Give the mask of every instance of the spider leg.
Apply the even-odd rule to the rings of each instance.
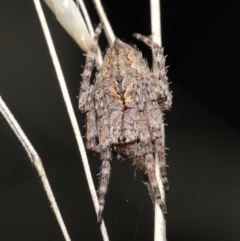
[[[95,60],[96,51],[98,38],[101,32],[102,28],[102,24],[100,23],[97,28],[96,28],[94,37],[92,42],[90,45],[89,50],[86,56],[86,62],[84,67],[84,71],[82,75],[82,81],[80,89],[79,98],[79,109],[83,111],[85,111],[85,107],[86,101],[88,94],[88,90],[90,83],[90,79]]]
[[[155,146],[155,152],[158,157],[160,169],[160,173],[164,188],[167,192],[169,189],[169,184],[167,178],[166,166],[165,149],[164,138],[164,134],[162,131],[164,126],[163,119],[163,115],[159,105],[156,101],[152,101],[151,104],[147,104],[146,106],[146,110],[145,114],[147,117],[149,129],[150,129],[151,139]]]
[[[153,131],[159,131],[159,121],[158,123],[159,117],[155,115],[160,114],[153,108],[157,108],[157,110],[161,111],[156,101],[156,105],[154,106],[154,102],[150,104],[151,108],[147,108],[150,106],[146,102],[147,98],[141,98],[137,95],[137,103],[140,116],[139,127],[139,136],[138,151],[137,149],[138,155],[141,153],[143,154],[135,157],[134,164],[142,169],[141,165],[143,161],[144,162],[148,177],[155,197],[163,213],[163,214],[167,214],[167,210],[165,205],[161,198],[161,196],[155,173],[155,160],[153,154],[153,148],[151,139],[155,137]],[[149,109],[152,115],[153,116],[148,116]],[[141,160],[145,155],[145,160],[141,161]],[[146,92],[144,96],[146,97]],[[140,91],[140,89],[137,90]]]
[[[107,192],[110,174],[110,165],[109,161],[111,158],[111,151],[109,137],[108,138],[104,138],[106,135],[108,131],[105,129],[108,129],[103,127],[105,121],[106,123],[106,118],[102,117],[99,121],[99,127],[102,128],[99,134],[99,140],[100,144],[96,147],[98,152],[100,152],[102,161],[102,165],[100,173],[99,192],[99,207],[98,216],[97,218],[98,222],[101,222],[105,203],[105,197]]]
[[[97,221],[100,222],[102,221],[102,216],[104,208],[105,202],[105,196],[107,192],[111,168],[110,167],[110,162],[108,161],[103,161],[102,164],[100,174],[99,192],[99,208],[98,212]]]
[[[102,164],[100,173],[99,192],[98,190],[99,196],[99,209],[97,218],[98,222],[101,222],[105,203],[105,197],[107,192],[110,174],[110,161],[112,157],[112,153],[110,140],[109,117],[108,108],[109,110],[109,100],[107,95],[104,89],[104,84],[99,83],[101,84],[95,87],[97,88],[95,92],[95,108],[97,113],[98,133],[99,140],[99,144],[96,148],[96,150],[100,153],[102,161]]]
[[[160,114],[162,117],[161,113],[156,112],[156,110],[152,109],[152,114],[150,122],[149,119],[148,114],[147,116],[148,110],[147,106],[146,104],[146,109],[144,111],[144,115],[142,115],[141,125],[140,138],[140,142],[141,150],[144,150],[145,160],[146,169],[153,192],[158,203],[164,215],[165,213],[166,215],[167,211],[165,205],[162,200],[159,188],[156,177],[155,170],[155,160],[153,154],[152,144],[151,141],[151,137],[155,137],[152,132],[154,129],[159,135],[160,130],[159,129],[159,125],[162,123],[159,123],[159,115],[158,117],[154,119],[154,114]],[[159,166],[163,166],[161,161]],[[158,110],[161,112],[160,108],[158,106]],[[152,107],[154,107],[152,102]],[[160,167],[160,171],[162,170]],[[145,117],[146,115],[146,118],[142,118]]]
[[[96,148],[99,153],[100,151],[102,161],[102,165],[100,174],[99,191],[99,207],[98,216],[97,218],[98,222],[101,222],[105,203],[105,197],[107,192],[110,174],[110,165],[109,160],[111,160],[111,151],[109,135],[109,130],[107,124],[106,124],[108,121],[106,116],[102,116],[98,121],[99,131],[99,144]]]
[[[157,44],[152,41],[151,36],[150,38],[140,34],[136,33],[132,35],[137,39],[143,42],[147,45],[153,50],[153,54],[158,67],[158,71],[157,75],[158,79],[163,79],[166,83],[168,79],[166,75],[167,72],[165,66],[165,57],[163,53],[163,48]]]
[[[167,177],[166,165],[165,150],[164,142],[160,139],[158,137],[155,142],[156,151],[156,155],[158,155],[159,164],[160,168],[160,173],[163,185],[165,190],[168,191],[169,191],[169,183]]]
[[[133,36],[137,39],[143,42],[147,45],[152,49],[154,58],[157,64],[157,73],[153,76],[156,78],[157,82],[155,82],[156,86],[156,90],[158,95],[158,101],[160,105],[162,110],[167,110],[171,108],[172,100],[172,94],[169,90],[168,78],[166,74],[167,74],[167,70],[165,66],[165,60],[166,58],[163,53],[163,48],[157,44],[152,41],[152,39],[147,37],[140,34],[134,34]]]
[[[88,92],[88,94],[85,106],[86,114],[86,121],[87,125],[86,134],[86,145],[87,149],[94,151],[97,145],[96,141],[96,137],[98,136],[97,130],[96,111],[95,113],[94,102],[94,86],[92,85],[90,85]]]
[[[168,213],[165,205],[161,198],[161,196],[159,188],[156,177],[155,170],[155,162],[154,158],[152,154],[147,154],[145,157],[145,161],[146,169],[150,182],[153,192],[158,203],[163,213],[164,214]]]
[[[97,128],[96,115],[94,105],[94,86],[92,85],[89,86],[90,82],[90,78],[94,63],[95,59],[95,53],[97,45],[97,41],[102,28],[102,24],[99,24],[95,31],[95,35],[93,41],[90,46],[90,48],[87,54],[85,68],[84,66],[84,71],[82,77],[82,82],[80,91],[79,96],[79,109],[85,112],[86,112],[87,129],[86,132],[86,148],[94,151],[96,146]]]

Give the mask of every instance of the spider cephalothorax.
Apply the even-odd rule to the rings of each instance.
[[[106,52],[102,65],[96,75],[95,84],[90,84],[90,79],[94,63],[97,41],[102,28],[101,23],[96,30],[94,39],[87,54],[86,63],[82,77],[82,81],[79,98],[79,109],[86,113],[87,131],[86,133],[87,149],[100,153],[102,161],[100,176],[99,195],[99,206],[98,221],[101,221],[110,174],[110,161],[114,151],[117,155],[118,159],[125,160],[131,160],[135,166],[146,172],[154,194],[164,214],[167,212],[165,205],[162,200],[156,179],[155,170],[155,155],[158,156],[161,178],[166,191],[169,187],[166,176],[166,170],[163,122],[163,111],[170,109],[172,101],[172,96],[169,90],[168,80],[166,76],[165,61],[162,48],[156,44],[149,38],[136,33],[134,36],[152,48],[156,62],[158,66],[158,70],[156,74],[152,73],[142,55],[137,49],[117,39],[114,42]]]

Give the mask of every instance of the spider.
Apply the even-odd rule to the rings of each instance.
[[[113,44],[108,48],[104,57],[102,66],[100,66],[95,78],[95,84],[90,84],[90,79],[95,61],[95,55],[98,39],[102,29],[102,24],[99,24],[95,31],[95,35],[86,56],[86,62],[82,76],[82,80],[79,97],[79,109],[86,113],[86,145],[87,149],[100,153],[102,161],[100,175],[99,194],[99,209],[97,217],[98,222],[101,222],[105,203],[105,196],[107,192],[110,174],[110,162],[114,152],[121,161],[131,160],[136,167],[145,172],[149,180],[155,197],[163,213],[166,214],[167,210],[164,203],[161,198],[160,192],[155,173],[155,155],[158,156],[161,177],[165,190],[169,190],[169,185],[166,176],[166,168],[163,124],[163,111],[170,109],[172,101],[172,95],[169,90],[168,79],[166,75],[165,60],[163,53],[163,48],[153,42],[152,39],[139,34],[134,34],[134,37],[142,41],[153,50],[154,56],[158,69],[157,73],[153,74],[149,68],[147,63],[142,57],[142,53],[135,48],[127,44],[116,38]]]

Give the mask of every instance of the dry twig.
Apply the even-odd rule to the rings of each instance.
[[[60,212],[59,208],[58,207],[54,196],[47,177],[41,160],[38,154],[30,142],[21,128],[1,97],[0,98],[0,111],[12,130],[19,140],[23,146],[29,158],[29,159],[37,171],[42,183],[47,196],[49,200],[54,213],[61,229],[63,234],[66,241],[70,241],[71,240],[68,233]]]

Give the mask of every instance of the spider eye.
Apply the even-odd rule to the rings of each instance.
[[[116,77],[117,82],[120,83],[122,82],[122,76],[118,74]]]
[[[121,136],[118,138],[118,142],[121,143],[125,142],[126,141],[126,137],[125,136]]]

